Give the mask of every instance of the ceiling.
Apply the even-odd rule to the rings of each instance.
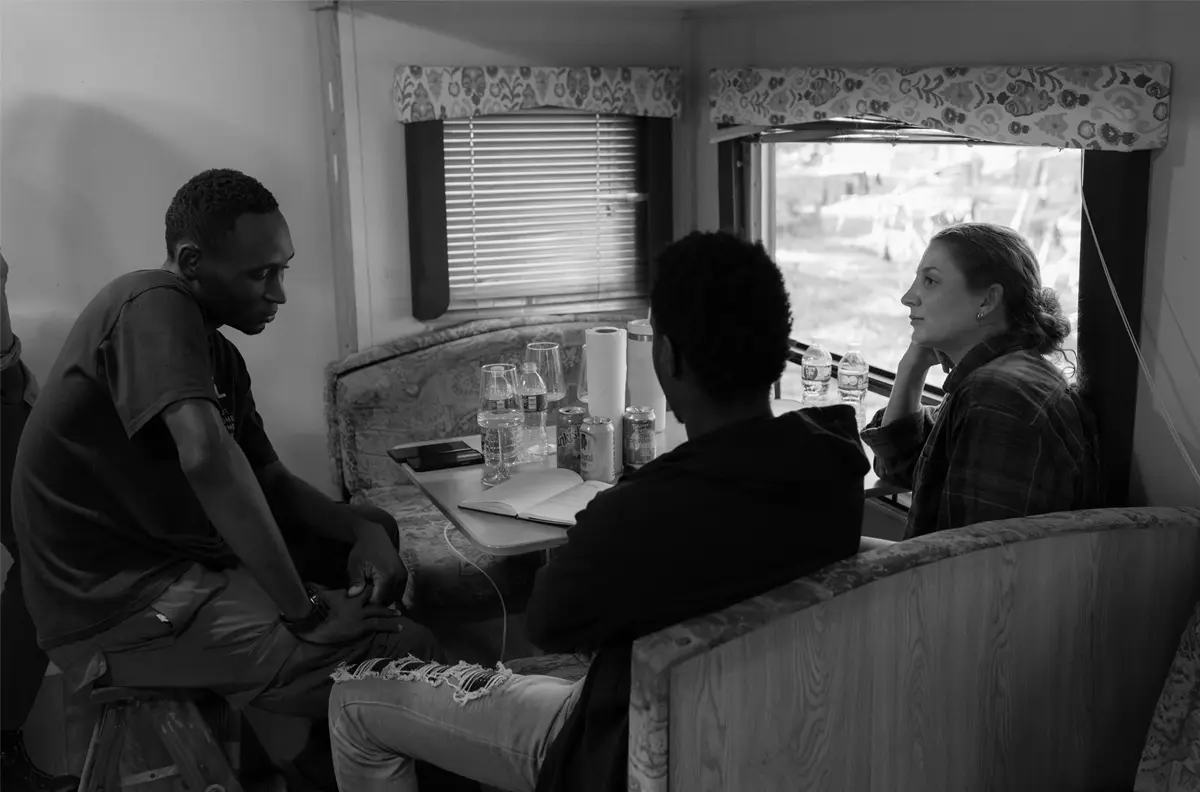
[[[599,6],[637,6],[663,8],[676,8],[680,9],[725,6],[760,5],[793,6],[803,2],[869,2],[873,0],[793,0],[789,3],[784,0],[516,0],[517,2],[550,3],[560,4],[577,3]],[[458,2],[485,3],[502,3],[513,4],[515,0],[371,0],[375,3],[422,3],[427,5],[433,3],[448,4]],[[889,0],[893,2],[904,2],[910,0]],[[341,0],[353,4],[356,0]]]

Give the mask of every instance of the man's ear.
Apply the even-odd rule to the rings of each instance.
[[[202,255],[197,245],[190,242],[184,242],[179,245],[176,251],[175,261],[182,275],[188,278],[193,278],[197,276],[197,272]]]
[[[679,379],[682,374],[682,361],[676,349],[668,336],[661,335],[661,347],[662,365],[664,370],[671,379]]]

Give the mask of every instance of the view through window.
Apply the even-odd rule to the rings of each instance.
[[[858,340],[869,364],[892,372],[910,342],[909,310],[900,303],[930,238],[945,226],[968,221],[990,222],[1013,227],[1030,243],[1040,262],[1043,285],[1054,288],[1073,326],[1066,356],[1056,361],[1068,376],[1073,376],[1078,298],[1081,215],[1081,151],[988,145],[832,142],[834,143],[774,143],[774,183],[775,209],[774,252],[789,288],[794,316],[793,338],[809,344],[816,337],[833,353],[844,353],[849,341]],[[800,366],[789,365],[782,384],[784,398],[801,398]],[[873,393],[868,398],[867,417],[887,400]],[[926,383],[940,386],[946,375],[938,367],[931,371]]]

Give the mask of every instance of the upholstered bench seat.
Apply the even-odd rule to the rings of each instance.
[[[483,572],[494,581],[510,614],[523,612],[531,592],[534,572],[542,562],[540,554],[500,557],[483,553],[450,524],[435,505],[412,484],[399,484],[368,489],[351,496],[354,503],[368,503],[386,511],[396,520],[399,528],[401,557],[409,573],[409,580],[403,599],[404,606],[416,620],[445,620],[478,621],[500,616],[502,612],[498,594]],[[447,536],[451,546],[476,566],[471,566],[447,546]]]
[[[591,660],[590,656],[582,654],[548,654],[520,658],[505,662],[506,666],[515,673],[526,675],[543,675],[556,677],[573,682],[583,678],[587,673]]]
[[[367,502],[389,511],[399,522],[402,557],[411,575],[403,602],[414,618],[433,627],[489,620],[501,615],[500,601],[486,577],[451,550],[445,540],[491,577],[499,588],[509,613],[523,613],[542,554],[497,558],[482,553],[447,523],[436,507],[408,482],[386,451],[397,444],[443,440],[477,431],[480,366],[490,362],[524,362],[526,345],[534,341],[560,342],[567,404],[577,401],[577,372],[587,328],[603,325],[622,326],[642,312],[619,311],[588,314],[529,316],[470,321],[378,344],[329,365],[325,391],[330,453],[336,490],[349,502]]]

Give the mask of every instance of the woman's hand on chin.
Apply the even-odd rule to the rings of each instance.
[[[943,355],[931,347],[922,345],[912,342],[902,357],[899,363],[899,368],[904,369],[913,374],[922,375],[934,366],[939,364],[945,366],[947,362]]]

